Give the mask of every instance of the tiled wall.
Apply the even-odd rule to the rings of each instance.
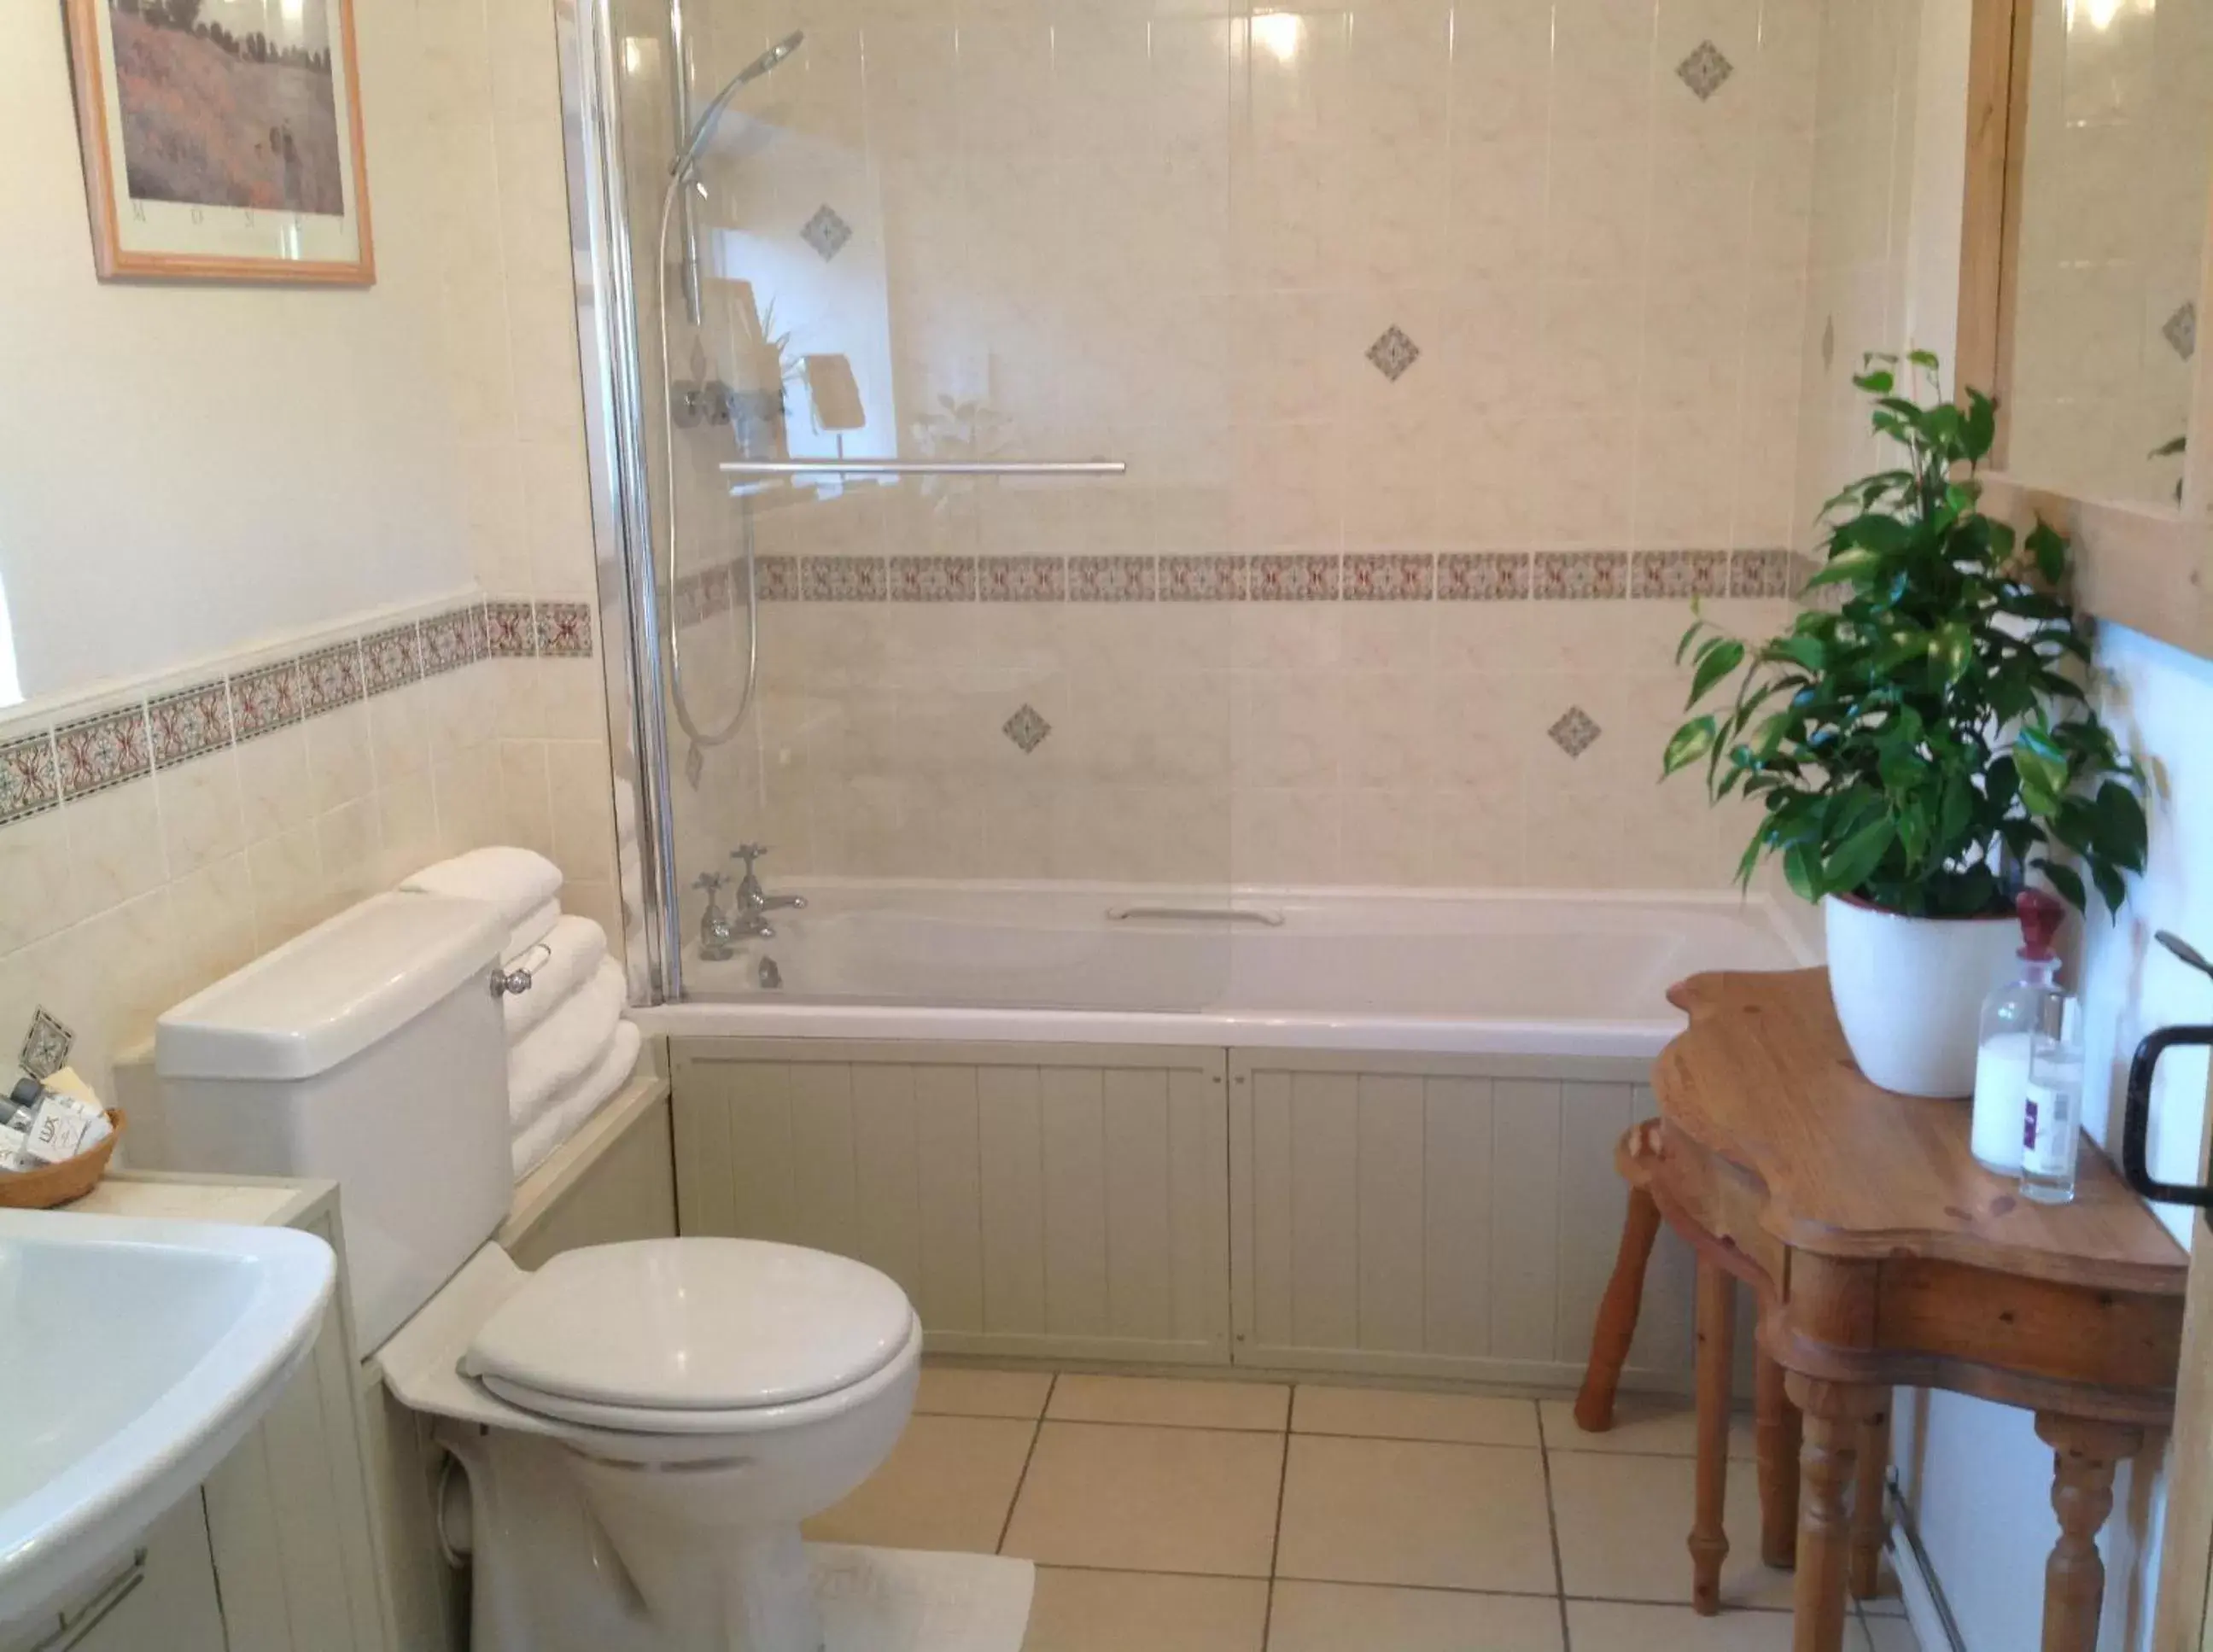
[[[706,754],[680,846],[705,857],[741,834],[781,839],[789,872],[1312,881],[1712,885],[1733,837],[1684,789],[1655,789],[1659,733],[1681,698],[1667,660],[1692,588],[1720,592],[1792,542],[1819,0],[1374,0],[1253,13],[1223,4],[1016,6],[973,0],[824,0],[719,12],[698,76],[708,88],[792,21],[809,31],[803,54],[744,94],[753,125],[710,161],[709,223],[798,354],[849,355],[871,424],[852,451],[1128,459],[1122,481],[767,493],[753,503],[765,590],[763,721],[749,752]],[[728,431],[682,436],[704,561],[727,561],[740,527],[711,472]],[[700,631],[698,699],[728,708],[733,633],[704,590],[679,604]],[[831,451],[798,380],[785,438],[795,454]],[[1580,709],[1595,732],[1576,753],[1547,734]],[[1007,730],[1027,705],[1047,730],[1026,753]],[[659,42],[642,40],[641,104],[655,96]]]
[[[564,904],[605,920],[612,912],[613,820],[606,803],[599,671],[583,605],[470,600],[384,619],[363,634],[327,634],[7,722],[0,735],[0,1037],[46,1003],[80,1034],[79,1064],[100,1083],[107,1059],[176,1000],[349,904],[442,856],[489,842],[523,842],[553,856],[570,877]]]
[[[2184,460],[2154,454],[2188,427],[2209,180],[2213,174],[2213,14],[2204,6],[2125,0],[2091,7],[2045,0],[2035,7],[2023,195],[2014,405],[2009,466],[2038,485],[2088,495],[2173,504]]]

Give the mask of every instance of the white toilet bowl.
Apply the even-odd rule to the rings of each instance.
[[[435,1434],[468,1474],[466,1543],[472,1562],[472,1646],[483,1652],[818,1652],[822,1639],[800,1539],[800,1523],[854,1490],[890,1453],[912,1407],[922,1340],[918,1320],[896,1283],[863,1264],[796,1247],[737,1240],[683,1239],[592,1247],[560,1255],[533,1276],[488,1245],[386,1345],[380,1356],[389,1387],[410,1408],[440,1419]]]

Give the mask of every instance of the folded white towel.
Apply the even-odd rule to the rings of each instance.
[[[558,900],[563,881],[559,869],[544,856],[520,847],[493,846],[477,849],[420,869],[402,881],[401,889],[487,901],[499,906],[510,926],[521,925],[538,908]]]
[[[634,1071],[642,1041],[639,1028],[625,1019],[618,1023],[600,1060],[562,1094],[529,1128],[514,1137],[511,1148],[515,1179],[519,1182],[583,1127],[619,1090]]]
[[[561,917],[538,944],[541,949],[538,958],[511,958],[506,961],[530,969],[533,984],[527,991],[503,998],[506,1032],[510,1046],[543,1023],[594,977],[608,954],[605,932],[596,922],[575,914]]]
[[[520,1133],[537,1120],[563,1091],[591,1069],[602,1054],[625,1005],[624,972],[611,960],[604,960],[590,980],[508,1053],[508,1084],[511,1133]]]
[[[523,961],[523,954],[546,940],[562,916],[558,900],[551,899],[542,903],[511,929],[503,953],[503,962],[510,966]]]

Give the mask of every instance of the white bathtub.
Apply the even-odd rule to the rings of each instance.
[[[1764,899],[1719,896],[1379,891],[1172,891],[1102,887],[860,883],[809,881],[807,910],[773,914],[777,934],[724,962],[686,959],[686,1003],[636,1012],[648,1031],[671,1035],[1093,1043],[1649,1058],[1682,1023],[1662,995],[1671,983],[1703,970],[1785,968],[1806,961]],[[1107,917],[1127,908],[1235,908],[1245,920]],[[773,960],[782,985],[760,987],[762,959]]]

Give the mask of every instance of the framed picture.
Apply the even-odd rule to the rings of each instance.
[[[96,265],[100,277],[372,283],[374,265],[351,0],[64,0]]]

